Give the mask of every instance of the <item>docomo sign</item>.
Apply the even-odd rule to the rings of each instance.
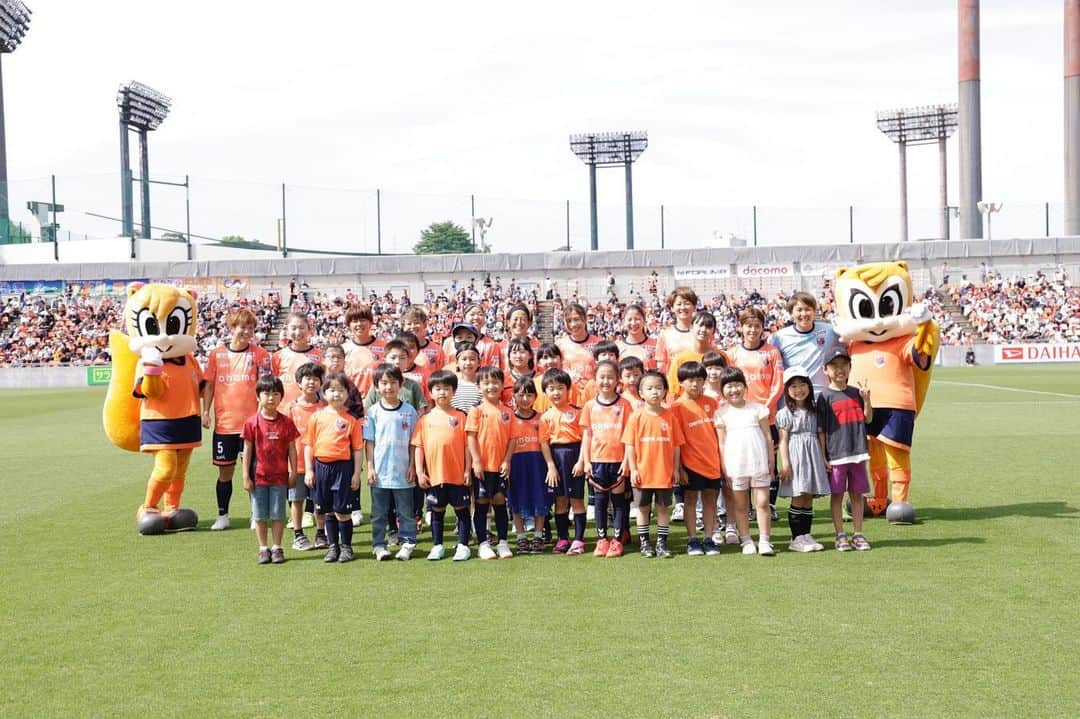
[[[677,267],[674,268],[674,276],[676,280],[717,279],[726,278],[731,276],[730,265],[721,265],[723,266]]]
[[[1033,363],[1057,363],[1080,362],[1080,343],[1069,343],[1065,344],[1028,344],[994,345],[994,360],[996,364]]]
[[[769,277],[791,277],[795,275],[793,264],[789,263],[779,263],[777,264],[751,264],[739,265],[737,273],[740,277],[760,278]]]

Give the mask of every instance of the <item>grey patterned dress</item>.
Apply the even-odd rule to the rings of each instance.
[[[797,409],[793,411],[784,406],[777,414],[776,424],[778,429],[786,430],[789,434],[788,441],[789,453],[792,465],[792,481],[782,481],[779,492],[780,496],[791,497],[803,494],[818,496],[830,495],[830,487],[819,442],[817,436],[817,416],[813,410]]]

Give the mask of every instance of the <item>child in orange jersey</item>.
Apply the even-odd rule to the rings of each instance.
[[[372,385],[371,377],[374,368],[378,363],[374,352],[377,342],[372,332],[374,320],[370,307],[366,305],[353,305],[345,312],[345,322],[349,337],[343,344],[346,358],[346,366],[345,371],[361,394],[366,397]]]
[[[504,403],[513,408],[513,388],[517,380],[523,377],[532,378],[534,369],[534,356],[533,349],[528,339],[519,337],[510,340],[507,350],[508,369],[505,374],[501,398]]]
[[[298,471],[303,460],[306,434],[310,418],[314,413],[327,406],[320,394],[326,372],[323,366],[313,363],[307,363],[297,368],[295,378],[302,394],[294,402],[284,409],[298,430],[299,435],[296,441],[296,447],[298,460]],[[304,503],[313,499],[313,495],[303,481],[295,481],[289,486],[288,499],[290,504],[291,524],[294,533],[293,550],[306,551],[312,549],[325,549],[329,546],[324,529],[325,517],[305,516]],[[317,528],[314,545],[303,533],[303,527],[316,524]]]
[[[729,515],[726,509],[732,505],[732,494],[730,482],[725,480],[722,485],[720,499],[717,506],[717,530],[711,535],[715,545],[725,543],[734,545],[739,544],[739,537],[734,520],[734,514]],[[725,404],[720,383],[723,371],[728,365],[726,356],[722,352],[712,351],[705,354],[702,360],[702,364],[706,371],[706,381],[704,391],[704,395],[716,400],[718,408]]]
[[[572,383],[569,374],[560,369],[550,369],[542,377],[543,388],[550,406],[541,416],[541,449],[548,467],[546,483],[554,492],[556,530],[558,539],[553,549],[554,554],[580,555],[584,553],[585,547],[584,539],[586,520],[584,466],[581,457],[581,444],[582,434],[579,422],[580,407],[571,404],[569,399]],[[569,510],[572,506],[574,512],[575,536],[573,543],[569,542]]]
[[[322,364],[322,351],[310,344],[311,329],[307,316],[300,313],[291,313],[287,317],[284,332],[288,345],[276,351],[272,356],[272,373],[282,381],[285,391],[283,405],[287,406],[299,396],[300,392],[295,380],[296,369],[303,364],[310,362]]]
[[[534,381],[538,395],[535,408],[542,413],[551,407],[543,386],[543,376],[552,369],[564,370],[563,363],[563,357],[561,349],[555,343],[544,343],[537,348],[535,358],[536,372]],[[572,383],[567,399],[573,405],[580,408],[584,403],[584,399],[577,386]]]
[[[362,435],[362,421],[351,415],[345,408],[352,383],[344,373],[327,374],[322,390],[327,403],[326,407],[314,413],[309,420],[305,442],[305,485],[314,492],[316,514],[324,515],[329,548],[323,562],[350,562],[353,558],[352,538],[353,526],[351,515],[357,503],[364,446]]]
[[[620,395],[629,401],[633,410],[638,409],[645,404],[637,392],[638,383],[646,368],[639,358],[632,356],[619,359]]]
[[[720,553],[713,537],[716,529],[716,504],[723,483],[719,446],[714,425],[714,416],[718,407],[718,401],[703,394],[706,377],[705,368],[698,362],[688,362],[679,367],[679,379],[685,393],[674,405],[686,443],[681,454],[685,502],[688,509],[685,514],[685,524],[688,538],[687,551],[688,556],[715,555]],[[701,495],[704,541],[697,536],[697,501]]]
[[[511,443],[514,451],[511,457],[510,482],[508,500],[512,513],[517,542],[518,553],[542,553],[544,548],[541,528],[550,506],[549,492],[546,483],[546,465],[540,444],[540,414],[532,408],[536,399],[536,390],[531,377],[521,377],[514,384],[514,412],[511,423]],[[536,533],[530,544],[526,533],[526,521],[531,517]]]
[[[403,366],[399,362],[398,366],[406,380],[411,380],[420,390],[424,405],[415,407],[421,414],[431,402],[426,390],[428,377],[436,371],[431,365],[421,363],[419,337],[409,332],[403,331],[394,337],[394,342],[403,342],[406,348],[407,356]],[[391,343],[387,342],[387,354]]]
[[[651,370],[644,373],[639,381],[638,391],[646,404],[632,414],[623,431],[622,441],[626,448],[626,460],[637,506],[637,525],[641,555],[646,558],[656,557],[667,558],[673,556],[667,544],[670,523],[669,508],[672,498],[672,488],[681,481],[681,451],[684,439],[677,415],[672,409],[663,407],[667,392],[667,379],[658,371]],[[657,541],[655,551],[649,541],[651,509],[655,502],[657,519]]]
[[[661,330],[657,339],[655,355],[656,369],[666,374],[669,370],[672,359],[682,350],[690,348],[693,340],[691,334],[692,320],[698,304],[698,297],[690,287],[676,287],[666,299],[674,317],[674,324]]]
[[[705,353],[714,350],[713,344],[716,330],[716,320],[714,315],[710,312],[702,310],[694,314],[691,326],[689,346],[675,354],[671,358],[667,375],[670,396],[674,399],[678,398],[682,391],[678,375],[678,369],[683,363],[690,362],[700,363],[703,359]]]
[[[232,482],[238,457],[243,443],[240,434],[245,421],[256,413],[259,407],[254,385],[260,376],[272,373],[270,354],[262,347],[252,343],[257,318],[250,310],[242,308],[230,312],[226,317],[226,325],[230,332],[230,341],[211,350],[204,373],[205,383],[202,390],[203,408],[202,424],[206,428],[211,427],[211,409],[214,416],[213,447],[213,462],[218,468],[216,491],[218,506],[218,516],[210,530],[222,530],[230,527],[229,508],[233,487]]]
[[[624,523],[626,508],[624,487],[628,473],[625,458],[625,448],[622,442],[622,432],[632,412],[629,402],[617,394],[617,366],[608,359],[598,362],[595,373],[597,396],[586,403],[579,420],[582,428],[582,460],[587,478],[594,491],[595,501],[595,520],[598,538],[594,557],[621,557],[623,552],[623,545],[618,536]],[[608,537],[608,511],[609,503],[614,512],[615,537]]]
[[[473,520],[478,544],[478,557],[482,560],[511,558],[512,554],[507,541],[509,520],[506,504],[507,486],[510,479],[510,461],[513,448],[511,442],[511,409],[501,402],[504,381],[502,371],[496,367],[482,367],[477,376],[483,399],[480,405],[469,410],[466,423],[469,450],[472,459],[474,512]],[[494,507],[493,511],[498,543],[493,550],[487,535],[487,517],[489,505]]]
[[[417,365],[427,368],[426,376],[444,368],[447,362],[447,356],[443,348],[439,343],[431,341],[428,335],[428,316],[421,307],[413,305],[406,310],[402,317],[402,332],[412,334],[419,339],[418,353],[415,360]]]
[[[431,410],[419,418],[411,443],[414,448],[414,460],[419,486],[426,491],[426,500],[431,512],[431,529],[434,545],[428,555],[428,560],[436,561],[444,558],[444,516],[447,505],[453,506],[457,518],[458,544],[453,560],[458,561],[468,560],[471,556],[469,545],[471,537],[470,509],[471,457],[467,449],[466,415],[451,404],[457,384],[457,376],[447,371],[438,371],[429,378],[428,386],[434,405]]]

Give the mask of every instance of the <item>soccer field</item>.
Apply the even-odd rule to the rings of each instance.
[[[685,557],[684,532],[676,527],[674,561],[528,555],[503,562],[426,563],[427,534],[413,562],[371,562],[369,525],[359,528],[355,541],[359,562],[324,566],[321,553],[288,552],[284,566],[256,566],[254,536],[246,528],[211,534],[215,503],[208,443],[196,452],[184,499],[201,515],[200,531],[144,538],[134,531],[134,512],[143,495],[151,460],[113,448],[100,430],[101,390],[0,392],[0,453],[14,462],[0,478],[0,571],[3,580],[0,709],[1,716],[383,716],[676,717],[1080,716],[1080,549],[1080,502],[1073,495],[1080,478],[1080,373],[1073,365],[938,370],[916,432],[912,497],[921,521],[906,528],[871,519],[866,530],[873,552],[832,552],[826,500],[816,502],[815,533],[828,549],[815,555],[788,552],[784,504],[775,534],[777,557],[743,557],[731,546],[719,557]],[[247,507],[238,486],[233,502],[234,526],[246,527]]]

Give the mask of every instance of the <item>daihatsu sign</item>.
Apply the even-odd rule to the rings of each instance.
[[[1015,344],[995,345],[995,352],[994,356],[996,364],[1039,363],[1061,363],[1080,362],[1080,343],[1070,343],[1058,344]]]

